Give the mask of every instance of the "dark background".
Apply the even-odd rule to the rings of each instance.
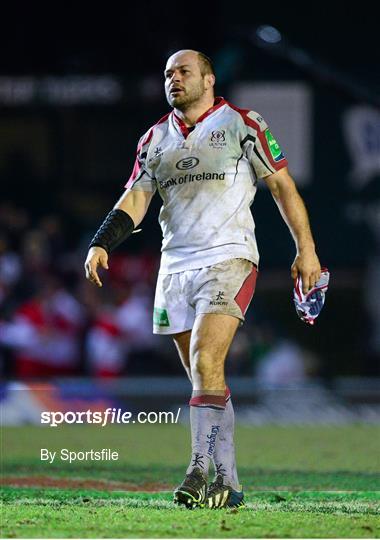
[[[214,57],[230,42],[236,43],[236,32],[246,28],[248,32],[257,25],[270,24],[282,31],[293,44],[304,48],[335,66],[361,78],[364,84],[378,84],[377,69],[380,53],[377,44],[377,26],[376,13],[369,9],[358,10],[357,5],[338,7],[326,2],[299,7],[277,3],[241,2],[237,5],[221,0],[217,2],[201,2],[181,3],[172,1],[133,3],[117,8],[115,3],[100,7],[84,3],[78,4],[74,7],[67,3],[58,2],[40,12],[39,7],[22,2],[13,8],[4,8],[1,38],[2,57],[1,67],[2,73],[25,74],[61,74],[77,72],[102,73],[109,71],[127,76],[148,75],[160,70],[169,53],[178,48],[189,47],[204,50]],[[245,66],[248,74],[261,77],[278,72],[279,66],[252,51],[253,64]],[[288,66],[281,64],[282,71],[288,76]]]

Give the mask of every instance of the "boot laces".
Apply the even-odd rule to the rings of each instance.
[[[186,475],[185,484],[190,487],[197,489],[199,488],[200,482],[203,482],[204,480],[202,473],[199,468],[194,468],[190,473]]]
[[[208,494],[211,495],[215,493],[213,492],[218,492],[222,487],[223,489],[223,476],[220,474],[219,473],[216,477],[216,478],[210,485],[208,490]]]

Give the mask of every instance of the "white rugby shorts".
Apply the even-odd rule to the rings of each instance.
[[[153,334],[175,334],[192,329],[196,315],[206,313],[217,313],[230,315],[238,318],[243,324],[245,314],[252,299],[255,289],[257,274],[257,268],[252,262],[241,258],[234,258],[201,269],[189,270],[171,274],[159,274],[155,294],[153,320]]]

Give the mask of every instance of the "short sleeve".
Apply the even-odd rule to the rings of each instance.
[[[137,153],[133,169],[130,177],[124,188],[140,191],[155,192],[157,188],[155,179],[151,176],[146,163],[147,154],[151,137],[151,131],[150,131],[141,138],[137,147]]]
[[[257,178],[263,178],[283,168],[288,166],[288,162],[284,155],[279,143],[275,138],[264,119],[256,111],[248,111],[244,118],[247,130],[247,134],[244,140],[242,141],[241,146],[245,148],[247,157],[253,168]]]

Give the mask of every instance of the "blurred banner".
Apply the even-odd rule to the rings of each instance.
[[[2,426],[34,425],[55,430],[74,425],[81,426],[89,424],[100,429],[108,426],[121,427],[134,424],[189,424],[188,398],[190,394],[190,383],[183,377],[131,377],[110,381],[95,381],[83,378],[73,379],[55,379],[50,383],[32,382],[26,383],[13,381],[1,385],[0,401],[1,421]],[[295,382],[280,382],[280,376],[270,378],[267,374],[262,373],[256,378],[230,376],[229,383],[233,397],[237,422],[249,425],[277,424],[282,425],[340,425],[356,423],[378,425],[380,421],[380,379],[336,378],[328,387],[318,379]]]
[[[303,83],[267,82],[259,83],[238,83],[231,88],[231,101],[240,107],[259,111],[278,140],[290,164],[292,173],[297,180],[297,184],[302,187],[310,183],[312,179],[313,162],[312,158],[314,128],[313,127],[313,95],[310,87]]]
[[[91,76],[43,77],[44,78],[30,77],[0,77],[0,104],[4,106],[43,105],[51,105],[60,106],[64,105],[109,104],[113,104],[119,102],[123,96],[123,92],[121,84],[116,77],[106,75],[101,77]]]

